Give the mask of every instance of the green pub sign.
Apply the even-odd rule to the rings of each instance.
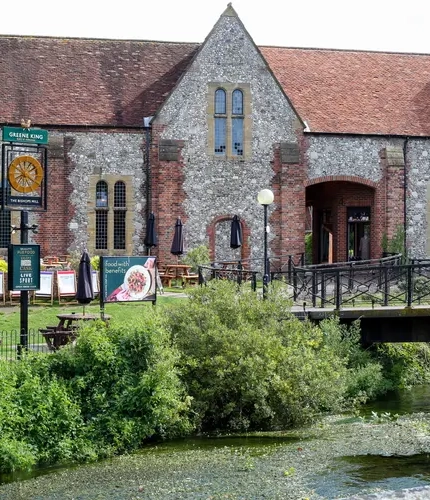
[[[3,141],[6,142],[29,143],[36,144],[48,144],[48,131],[43,129],[29,128],[28,129],[24,128],[10,127],[5,126],[3,129]]]
[[[8,254],[8,284],[9,290],[20,291],[36,290],[40,289],[40,246],[31,244],[22,244],[18,245],[9,245]]]

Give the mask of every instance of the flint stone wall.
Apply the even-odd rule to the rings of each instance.
[[[133,227],[126,230],[133,232],[133,254],[143,253],[144,249],[141,236],[145,223],[142,217],[142,210],[145,206],[144,192],[143,187],[145,180],[145,176],[141,134],[103,133],[73,133],[74,144],[69,153],[69,158],[73,165],[73,169],[68,178],[73,187],[73,191],[69,201],[72,215],[68,225],[72,235],[72,243],[68,250],[81,252],[88,246],[88,238],[95,238],[94,234],[88,234],[88,215],[89,179],[91,175],[99,175],[101,181],[104,174],[119,175],[131,175],[136,180],[133,184],[133,192],[126,192],[127,197],[132,197],[134,205]],[[70,133],[64,135],[71,137]]]
[[[189,69],[159,113],[155,123],[165,125],[161,138],[185,140],[183,151],[185,179],[184,186],[186,197],[183,203],[187,218],[187,248],[191,249],[201,244],[208,244],[206,231],[216,216],[237,214],[246,221],[251,230],[250,252],[252,257],[262,257],[263,240],[263,210],[257,201],[257,194],[262,188],[270,187],[274,173],[271,164],[274,154],[274,145],[280,142],[296,142],[294,129],[297,124],[297,118],[280,88],[273,78],[260,54],[236,17],[222,16]],[[250,110],[252,154],[248,159],[226,159],[209,154],[207,133],[208,127],[208,82],[249,84],[251,95]],[[232,258],[231,249],[226,244],[227,236],[217,235],[216,260],[228,260]],[[221,227],[228,233],[229,225],[225,224]]]

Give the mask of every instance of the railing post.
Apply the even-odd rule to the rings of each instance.
[[[386,269],[387,267],[388,266],[383,266],[383,262],[384,261],[380,260],[379,265],[378,282],[378,289],[381,289],[382,285],[382,269]]]
[[[384,266],[384,306],[388,306],[389,289],[388,274],[388,267],[386,266]]]
[[[342,296],[341,289],[341,282],[340,277],[341,279],[341,273],[340,271],[336,271],[336,310],[339,310],[341,305],[341,294]]]
[[[238,285],[241,285],[242,283],[242,272],[243,268],[242,263],[239,259],[238,266],[237,265],[238,272],[237,281]]]
[[[326,288],[325,279],[325,275],[323,271],[321,271],[321,308],[324,308],[325,306]]]
[[[408,266],[407,269],[407,306],[410,307],[412,303],[413,297],[413,291],[412,272],[412,266]]]
[[[301,266],[304,266],[305,264],[305,254],[304,251],[301,255],[300,262]]]
[[[292,264],[292,257],[293,256],[289,255],[288,262],[288,282],[291,286],[291,282]]]
[[[252,275],[252,289],[255,293],[256,292],[257,286],[256,272],[253,272]]]
[[[317,275],[316,270],[312,270],[312,303],[313,307],[316,307],[317,286]]]
[[[348,291],[351,292],[353,288],[353,278],[354,274],[353,267],[353,262],[350,262],[349,267],[350,267],[348,279]]]
[[[297,299],[298,294],[297,291],[297,271],[294,267],[293,274],[293,300],[296,301]],[[291,281],[290,282],[291,284]]]

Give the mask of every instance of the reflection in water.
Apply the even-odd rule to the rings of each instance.
[[[352,495],[364,492],[363,488],[373,489],[378,487],[382,490],[398,490],[428,486],[430,482],[430,456],[426,454],[407,456],[378,456],[372,455],[343,457],[328,471],[324,472],[324,479],[315,483],[315,491],[324,498],[333,498],[337,495]]]
[[[231,436],[209,437],[196,437],[173,440],[156,445],[150,445],[144,448],[139,452],[151,451],[149,452],[160,451],[183,451],[195,449],[210,449],[227,447],[236,448],[247,448],[248,451],[254,449],[264,448],[283,445],[297,441],[298,437],[266,435],[247,435],[245,436]]]
[[[373,411],[378,413],[383,412],[389,412],[393,414],[397,414],[402,415],[421,412],[426,413],[430,413],[430,385],[412,387],[410,390],[392,391],[380,397],[378,401],[370,403],[364,407],[360,413],[363,415],[369,414]]]

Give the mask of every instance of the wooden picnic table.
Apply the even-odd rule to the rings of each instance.
[[[160,272],[160,277],[164,286],[171,287],[172,280],[181,280],[182,287],[188,284],[198,284],[198,274],[192,274],[190,271],[193,266],[181,264],[166,264],[163,271]]]
[[[58,314],[57,317],[59,319],[58,328],[64,328],[69,329],[78,326],[76,323],[80,321],[91,321],[100,320],[101,318],[100,314],[66,313],[68,314]],[[107,324],[111,317],[105,314],[104,316],[104,320]]]
[[[48,326],[45,328],[39,330],[46,342],[49,350],[54,351],[67,344],[76,340],[78,334],[79,322],[84,321],[94,321],[100,319],[100,315],[96,314],[70,313],[62,314],[56,315],[59,321],[57,325],[53,326]],[[111,316],[104,314],[104,321],[108,323]]]

